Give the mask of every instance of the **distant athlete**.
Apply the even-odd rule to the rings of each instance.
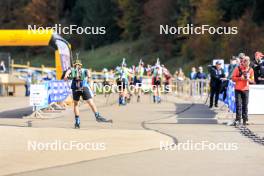
[[[103,92],[105,97],[107,97],[107,94],[108,96],[110,92],[108,92],[106,91],[106,87],[109,86],[110,87],[111,86],[109,77],[109,73],[107,69],[105,68],[102,70],[103,74],[103,83],[102,81],[103,88]]]
[[[98,111],[96,106],[93,100],[94,95],[89,84],[90,78],[91,78],[90,74],[87,69],[82,68],[82,63],[77,59],[74,64],[73,67],[68,70],[65,74],[64,79],[66,80],[71,79],[72,81],[71,87],[74,103],[75,125],[74,123],[75,128],[80,128],[80,117],[79,106],[78,108],[79,102],[81,96],[84,101],[86,101],[92,110],[95,116],[96,121],[99,122],[111,122],[112,124],[112,120],[108,120],[102,117]]]
[[[129,73],[130,73],[128,68],[127,67],[125,60],[124,58],[123,61],[121,65],[121,67],[117,67],[115,75],[116,75],[116,82],[118,87],[119,93],[119,105],[126,105],[127,101],[128,85],[129,81],[128,83]]]
[[[163,73],[162,68],[160,65],[160,62],[158,58],[156,64],[153,68],[152,74],[152,78],[153,94],[153,102],[156,103],[161,103],[161,86]]]
[[[145,69],[144,68],[144,62],[143,64],[142,60],[140,60],[138,67],[137,66],[135,70],[134,83],[135,88],[136,86],[135,93],[137,96],[137,102],[140,102],[141,94],[142,91],[141,90],[142,82],[144,74]]]
[[[172,76],[168,69],[165,67],[165,65],[160,66],[162,67],[163,77],[164,75],[164,81],[165,93],[169,93],[170,91],[170,86],[172,83],[172,79],[171,81],[172,77]]]

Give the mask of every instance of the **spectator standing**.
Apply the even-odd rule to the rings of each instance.
[[[6,71],[6,69],[4,61],[1,61],[0,64],[0,73],[5,73]]]
[[[192,67],[191,72],[189,76],[190,80],[195,80],[196,79],[197,71],[196,73],[196,68],[194,67]]]
[[[194,79],[200,79],[200,80],[204,79],[208,78],[207,77],[206,73],[203,72],[203,67],[200,66],[198,69],[198,72],[196,74],[196,78]]]
[[[241,118],[242,116],[243,121],[243,125],[247,125],[246,124],[248,120],[248,109],[249,89],[249,85],[250,83],[254,83],[254,72],[252,68],[250,66],[250,58],[247,56],[245,56],[241,61],[241,65],[236,68],[235,68],[234,72],[232,76],[232,80],[236,83],[235,86],[235,91],[236,111],[236,118],[234,124],[235,125],[236,125],[240,124]]]
[[[203,72],[203,67],[200,66],[198,69],[198,71],[196,75],[196,79],[199,80],[198,84],[199,90],[199,94],[202,95],[204,91],[205,83],[204,81],[207,77],[206,73]]]
[[[196,85],[194,81],[191,81],[194,80],[195,80],[197,75],[196,68],[194,67],[192,67],[191,72],[189,75],[189,79],[191,80],[190,82],[190,94],[192,97],[195,93],[196,95]]]
[[[237,66],[239,66],[238,62],[239,60],[239,58],[234,56],[232,56],[232,58],[230,60],[230,65],[228,67],[228,74],[227,79],[230,80],[232,79],[232,76],[234,71]]]
[[[212,67],[210,71],[211,78],[210,83],[210,104],[209,108],[211,108],[213,107],[213,103],[215,103],[215,107],[218,107],[218,103],[219,95],[222,85],[222,81],[225,80],[225,76],[224,71],[222,67],[220,62],[218,61],[217,61],[215,66]]]
[[[256,85],[257,84],[264,84],[264,62],[263,60],[264,54],[260,52],[256,52],[255,55],[255,59],[252,64],[251,64],[254,71],[254,76]]]
[[[176,70],[173,76],[175,80],[176,78],[177,80],[178,72],[179,74],[178,70]]]
[[[179,68],[179,70],[177,76],[177,89],[178,93],[183,93],[183,89],[184,85],[185,75],[182,69],[183,68]]]
[[[28,72],[26,77],[25,80],[25,95],[26,97],[30,96],[30,88],[32,81],[32,73],[30,72]]]

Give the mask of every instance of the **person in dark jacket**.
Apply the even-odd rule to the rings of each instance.
[[[198,72],[196,74],[196,79],[206,79],[207,77],[206,73],[203,72],[203,67],[200,66],[198,69]]]
[[[254,71],[254,75],[255,83],[258,84],[264,84],[264,62],[263,60],[264,54],[260,52],[256,52],[255,55],[255,60],[252,62],[251,67],[252,67]]]
[[[195,80],[196,79],[197,71],[196,73],[196,68],[194,67],[192,67],[191,72],[189,75],[190,80]]]
[[[222,81],[226,80],[224,70],[223,70],[220,62],[216,62],[216,65],[211,68],[210,73],[211,77],[210,86],[210,106],[208,107],[212,108],[213,107],[213,103],[215,103],[215,107],[218,107],[218,103],[219,95],[222,85]]]
[[[203,95],[204,91],[205,83],[204,79],[205,81],[207,78],[206,72],[205,74],[203,71],[203,67],[200,66],[198,69],[198,72],[196,74],[196,78],[194,78],[200,82],[198,82],[199,90],[199,94],[202,95]]]

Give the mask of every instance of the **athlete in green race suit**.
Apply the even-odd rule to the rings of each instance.
[[[71,86],[74,103],[75,124],[75,128],[80,128],[80,119],[79,114],[80,116],[79,107],[79,102],[81,96],[84,101],[86,101],[94,113],[97,122],[112,122],[112,120],[108,120],[102,117],[99,113],[95,104],[93,100],[94,95],[89,84],[90,75],[87,69],[82,68],[82,63],[78,60],[76,60],[73,68],[69,69],[66,73],[64,77],[65,80],[72,79],[72,83]]]
[[[123,59],[123,61],[120,68],[119,66],[116,70],[116,74],[115,74],[117,78],[118,79],[116,79],[119,92],[119,105],[126,105],[127,94],[128,82],[128,78],[130,73],[128,68],[126,66],[125,59]]]

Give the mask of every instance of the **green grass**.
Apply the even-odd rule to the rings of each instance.
[[[139,61],[141,57],[145,56],[143,52],[140,47],[142,46],[142,42],[141,41],[137,41],[135,42],[121,42],[110,45],[105,46],[94,50],[86,51],[80,51],[80,57],[85,67],[92,68],[96,70],[100,70],[105,67],[108,68],[113,68],[121,64],[123,58],[126,58],[126,61],[128,65],[137,64]],[[150,60],[149,57],[144,58]]]
[[[173,74],[176,69],[183,68],[184,72],[188,73],[191,67],[194,66],[194,62],[186,61],[180,57],[164,58],[161,53],[158,52],[148,51],[147,46],[145,46],[147,42],[139,40],[138,41],[128,42],[120,42],[98,48],[94,50],[86,51],[79,51],[80,53],[79,57],[80,57],[85,67],[93,69],[99,71],[105,68],[115,68],[116,66],[121,64],[123,58],[126,58],[127,63],[129,66],[133,64],[137,65],[140,59],[143,58],[144,63],[154,65],[158,56],[161,60],[161,63],[165,65],[171,72]],[[75,51],[73,51],[74,57],[75,59]]]
[[[181,57],[165,58],[159,52],[148,51],[148,46],[146,46],[147,41],[139,40],[138,41],[128,42],[120,42],[105,46],[92,50],[73,50],[73,56],[76,60],[76,52],[80,52],[79,56],[85,68],[91,68],[94,70],[99,71],[105,68],[115,68],[116,66],[121,64],[123,58],[126,58],[127,64],[130,65],[135,64],[137,65],[140,59],[143,58],[143,61],[147,64],[155,64],[157,56],[159,57],[164,65],[168,67],[172,73],[181,66],[187,73],[192,65],[192,63],[184,61]],[[20,53],[20,54],[14,56],[15,58],[15,63],[26,64],[27,60],[29,60],[32,66],[36,66],[38,67],[42,65],[49,66],[55,66],[54,52],[51,48],[46,48],[48,49],[43,49],[44,51],[37,55],[31,55],[27,57],[28,59],[23,58],[24,55]]]

